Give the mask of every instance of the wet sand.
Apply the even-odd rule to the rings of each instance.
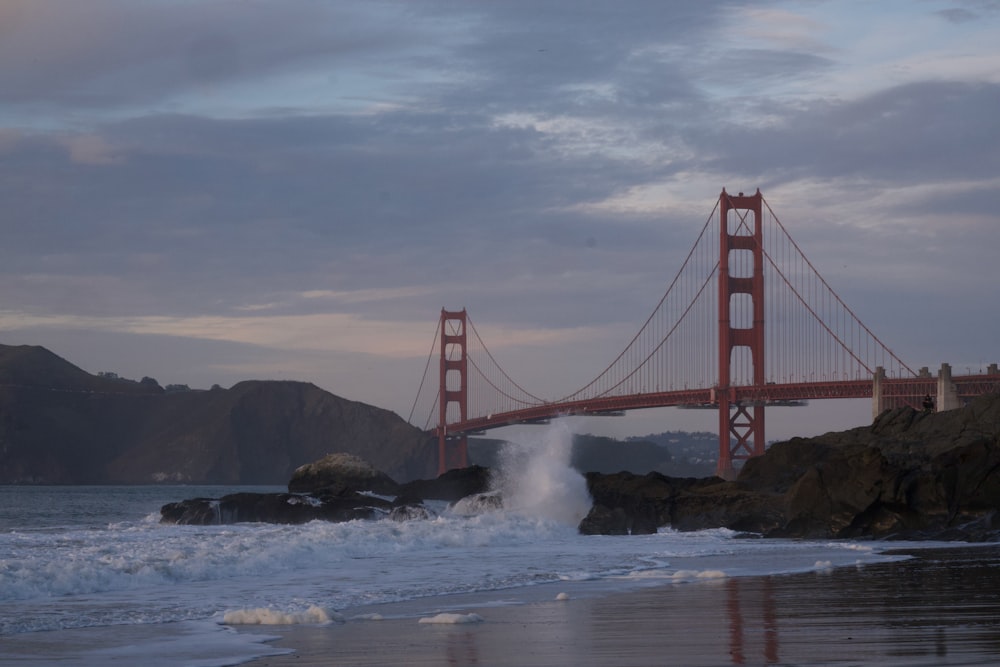
[[[327,626],[268,627],[265,632],[280,636],[273,646],[294,649],[294,653],[252,661],[254,667],[333,665],[367,666],[422,665],[540,666],[745,665],[1000,665],[1000,545],[914,551],[912,560],[805,574],[723,579],[697,583],[676,584],[602,596],[574,597],[572,586],[538,588],[528,600],[494,593],[492,598],[436,599],[363,610],[383,614],[384,620],[354,620]],[[439,612],[479,614],[483,622],[452,625],[420,624],[419,619]],[[566,602],[553,599],[560,589],[572,595]],[[261,632],[261,627],[246,627],[246,631]]]

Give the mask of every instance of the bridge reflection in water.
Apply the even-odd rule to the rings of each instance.
[[[573,664],[680,665],[819,665],[842,664],[889,665],[996,664],[1000,654],[1000,545],[915,551],[915,558],[895,562],[786,575],[732,578],[676,585],[599,600],[590,605],[577,650],[572,650]]]
[[[726,607],[729,625],[729,646],[733,664],[746,664],[747,650],[753,650],[762,643],[759,653],[767,663],[777,663],[779,648],[777,623],[771,577],[766,577],[760,583],[760,597],[754,600],[761,608],[749,617],[759,621],[759,625],[746,626],[741,606],[745,604],[741,595],[741,582],[737,579],[730,579],[726,581],[727,598]]]
[[[470,625],[418,626],[410,615],[380,623],[349,623],[338,628],[315,628],[324,659],[349,656],[348,662],[359,667],[390,664],[519,666],[530,665],[571,665],[581,667],[682,665],[686,667],[733,665],[846,665],[887,666],[994,665],[1000,657],[1000,545],[914,551],[908,560],[783,575],[720,578],[650,586],[642,590],[586,599],[569,588],[540,587],[535,591],[546,598],[519,604],[502,595],[503,601],[483,604],[480,596],[453,598],[451,609],[476,610],[486,621]],[[555,590],[570,590],[570,601],[554,601]],[[424,600],[410,603],[421,610]]]

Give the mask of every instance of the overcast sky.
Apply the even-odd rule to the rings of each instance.
[[[409,414],[441,310],[466,307],[495,357],[529,391],[555,399],[586,383],[611,361],[658,302],[723,189],[761,191],[805,254],[865,324],[913,368],[950,362],[959,374],[1000,360],[1000,260],[1000,3],[995,0],[546,2],[247,0],[0,0],[0,344],[41,344],[87,370],[203,387],[251,378],[311,381],[337,395]],[[870,404],[849,402],[854,407],[815,406],[787,417],[768,412],[769,438],[847,427],[870,418]],[[666,411],[614,425],[621,432],[716,427],[714,414]]]

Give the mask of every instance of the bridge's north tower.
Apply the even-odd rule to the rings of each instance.
[[[737,401],[734,389],[736,383],[749,381],[754,387],[763,387],[765,380],[764,356],[765,346],[762,210],[762,196],[759,190],[752,196],[730,195],[723,189],[720,200],[720,256],[718,274],[719,342],[718,361],[719,377],[715,392],[719,413],[720,452],[716,473],[725,479],[734,477],[733,461],[763,454],[765,445],[764,405],[761,401],[750,405]],[[739,370],[744,377],[734,378]]]

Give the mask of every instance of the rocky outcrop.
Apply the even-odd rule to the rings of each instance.
[[[400,497],[409,497],[430,500],[443,500],[453,502],[468,496],[488,492],[491,481],[491,469],[481,466],[474,465],[464,468],[458,468],[447,471],[434,479],[422,480],[416,480],[400,485],[399,490]]]
[[[591,533],[651,532],[654,526],[669,526],[683,530],[722,527],[774,537],[844,538],[853,537],[988,540],[1000,539],[1000,395],[980,396],[965,408],[931,415],[905,408],[885,412],[869,427],[776,443],[763,456],[748,460],[735,481],[725,482],[719,479],[681,480],[652,474],[640,477],[626,473],[588,476],[588,484],[595,501],[594,509],[581,525],[581,531]]]
[[[361,456],[397,481],[427,478],[435,473],[436,441],[392,412],[335,396],[307,382],[246,381],[227,389],[166,391],[148,377],[137,383],[107,374],[91,375],[39,346],[0,346],[0,484],[137,484],[160,483],[213,484],[286,484],[297,467],[336,451]]]
[[[298,524],[314,520],[339,521],[385,518],[400,521],[432,518],[435,513],[423,504],[424,500],[468,501],[458,513],[470,514],[496,510],[503,506],[498,494],[486,494],[491,471],[478,466],[451,470],[433,480],[417,480],[399,486],[390,478],[359,457],[339,452],[298,468],[288,485],[290,493],[236,493],[217,498],[194,498],[166,504],[161,509],[161,523],[206,525],[251,522]],[[379,496],[396,496],[391,501]]]
[[[383,495],[396,495],[399,485],[387,475],[373,467],[370,463],[356,456],[343,452],[330,454],[317,461],[303,465],[295,470],[288,484],[289,491],[298,493],[319,491],[324,489],[339,490],[351,489],[364,490]]]
[[[680,530],[692,530],[723,526],[750,532],[763,532],[775,526],[778,501],[716,478],[671,478],[655,472],[641,475],[623,471],[613,474],[588,473],[586,482],[595,504],[579,526],[583,534],[652,534],[665,525]]]
[[[161,509],[161,523],[208,525],[255,522],[283,524],[300,524],[315,520],[322,520],[338,522],[386,516],[392,508],[392,503],[352,491],[346,491],[338,494],[324,493],[306,495],[286,493],[239,493],[227,495],[219,499],[197,498],[166,504]]]
[[[497,491],[474,494],[463,498],[459,500],[452,505],[452,511],[456,514],[462,516],[475,516],[493,512],[498,512],[504,510],[504,502],[501,493]]]

